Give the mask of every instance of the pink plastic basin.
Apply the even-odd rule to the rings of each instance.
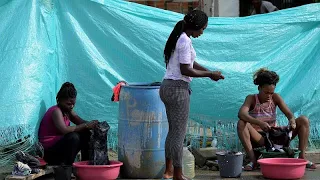
[[[119,177],[120,168],[123,164],[122,162],[116,161],[110,161],[110,165],[88,165],[88,161],[80,161],[82,162],[77,162],[73,163],[73,166],[76,167],[76,171],[77,177],[78,178],[81,180],[112,180],[117,179],[118,175]]]
[[[303,159],[287,158],[267,158],[263,159],[257,160],[260,165],[263,176],[270,179],[298,179],[304,176],[307,161]]]

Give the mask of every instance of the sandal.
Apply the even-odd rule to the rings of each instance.
[[[314,162],[308,161],[308,164],[306,164],[306,168],[311,169],[317,169],[316,164],[312,163]]]
[[[256,169],[256,167],[254,163],[252,162],[249,163],[243,167],[243,170],[246,171],[252,171]]]

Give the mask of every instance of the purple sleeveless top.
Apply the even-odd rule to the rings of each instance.
[[[43,118],[40,125],[38,135],[39,141],[45,149],[49,148],[52,146],[63,137],[63,134],[61,134],[55,125],[53,121],[52,115],[53,111],[59,108],[57,105],[55,105],[48,109]],[[68,117],[69,116],[64,116],[64,121],[66,125],[66,126],[70,126],[70,121]]]

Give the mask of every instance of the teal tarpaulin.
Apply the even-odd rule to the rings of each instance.
[[[91,1],[87,0],[26,0],[3,0],[0,4],[0,79],[0,123],[0,145],[5,145],[29,134],[36,134],[39,122],[46,110],[56,103],[55,96],[63,82],[69,81],[74,83],[78,91],[76,110],[83,119],[96,119],[108,121],[116,130],[118,111],[118,104],[110,101],[113,86],[120,80],[130,82],[150,82],[161,81],[165,71],[163,52],[165,43],[176,22],[184,17],[180,14],[120,0]],[[311,122],[311,138],[319,138],[320,92],[320,4],[311,4],[305,6],[279,11],[268,14],[239,18],[209,18],[209,24],[202,37],[193,40],[199,63],[213,70],[221,70],[225,76],[225,80],[217,82],[206,79],[194,79],[192,83],[192,98],[191,113],[210,116],[211,120],[198,120],[208,126],[214,125],[212,120],[231,121],[237,121],[237,112],[246,96],[257,92],[257,87],[253,86],[252,77],[254,71],[262,67],[267,67],[281,75],[276,91],[281,94],[293,112],[297,115],[303,114],[309,117]]]

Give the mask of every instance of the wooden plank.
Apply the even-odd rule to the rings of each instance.
[[[53,168],[49,166],[49,168],[48,166],[45,170],[41,169],[40,168],[40,172],[36,174],[31,174],[27,176],[23,176],[9,175],[4,179],[7,180],[32,180],[45,175],[53,173]]]

